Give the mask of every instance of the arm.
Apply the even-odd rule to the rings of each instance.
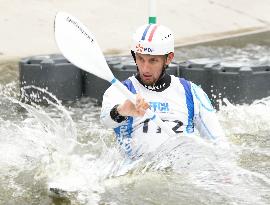
[[[112,109],[117,105],[122,104],[125,100],[125,96],[122,95],[114,86],[110,86],[105,92],[103,96],[102,106],[101,110],[100,119],[103,125],[108,128],[114,128],[120,125],[119,124],[117,121],[116,121],[112,119],[111,114]]]
[[[212,140],[224,138],[224,134],[223,130],[220,125],[220,124],[216,115],[216,111],[213,107],[207,95],[201,88],[196,85],[192,83],[191,84],[191,90],[193,95],[194,107],[194,120],[195,126],[198,130],[201,136],[201,137],[206,138]]]

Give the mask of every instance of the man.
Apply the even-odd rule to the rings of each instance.
[[[212,106],[210,101],[202,89],[194,84],[184,79],[166,74],[166,69],[174,57],[174,39],[171,31],[162,25],[152,24],[141,26],[133,36],[133,43],[131,51],[133,57],[137,65],[137,75],[127,79],[122,83],[134,94],[136,94],[136,105],[127,100],[113,85],[104,93],[101,114],[101,121],[106,127],[113,128],[118,142],[126,154],[131,158],[136,158],[144,153],[153,151],[158,148],[163,141],[169,136],[150,119],[145,116],[145,111],[149,108],[157,114],[179,137],[188,135],[194,132],[194,126],[198,129],[201,136],[209,139],[213,139],[224,136],[223,132],[216,117],[215,111]]]

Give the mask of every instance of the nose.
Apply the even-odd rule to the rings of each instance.
[[[142,63],[141,67],[142,65],[142,69],[144,72],[148,72],[150,67],[149,64],[149,62],[147,61],[142,62]]]

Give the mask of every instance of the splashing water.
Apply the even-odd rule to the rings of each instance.
[[[39,187],[40,194],[44,194],[47,188],[46,184],[52,181],[61,181],[64,176],[65,185],[72,185],[72,189],[79,191],[86,188],[85,184],[92,184],[87,193],[90,196],[95,191],[100,191],[98,183],[98,172],[95,167],[102,165],[102,161],[96,159],[97,154],[88,153],[81,156],[76,150],[82,151],[88,144],[83,143],[79,143],[76,134],[77,134],[76,127],[68,111],[55,99],[58,104],[50,103],[52,106],[44,109],[50,112],[45,112],[43,108],[36,105],[30,105],[21,102],[12,97],[10,90],[10,84],[1,88],[1,105],[17,110],[19,120],[15,121],[8,120],[10,113],[1,116],[0,120],[1,124],[0,129],[0,147],[0,164],[2,168],[0,173],[1,181],[1,185],[0,189],[6,190],[6,196],[0,197],[6,200],[12,197],[14,202],[18,200],[27,202],[27,198],[31,197],[31,204],[34,204],[32,193],[36,194],[35,190]],[[94,146],[94,142],[90,142],[89,145]],[[4,201],[0,203],[5,203],[8,201]]]
[[[52,197],[48,197],[48,185],[56,184],[67,190],[70,204],[130,204],[130,200],[137,204],[219,204],[269,204],[270,196],[269,168],[270,162],[269,145],[270,121],[270,99],[268,98],[257,101],[250,105],[234,106],[224,99],[227,104],[218,112],[218,116],[226,132],[227,139],[228,147],[223,144],[210,143],[200,139],[197,133],[192,138],[182,138],[177,141],[178,146],[172,150],[163,150],[131,166],[129,172],[117,177],[117,172],[125,160],[121,155],[116,146],[112,131],[104,129],[98,122],[99,108],[85,99],[64,106],[56,99],[45,108],[34,104],[30,105],[18,101],[14,84],[8,84],[4,86],[0,85],[0,102],[1,106],[0,129],[0,194],[0,204],[48,204],[52,203],[59,204],[66,204],[60,201],[54,202]]]

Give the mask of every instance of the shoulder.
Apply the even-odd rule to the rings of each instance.
[[[183,78],[174,76],[171,76],[172,80],[172,85],[174,85],[178,87],[178,88],[181,87],[184,92],[185,90],[186,94],[192,94],[191,91],[191,82]]]
[[[191,82],[185,79],[186,78],[177,77],[173,75],[170,75],[172,80],[172,82],[179,84],[179,83],[183,85],[188,85],[190,87]]]

